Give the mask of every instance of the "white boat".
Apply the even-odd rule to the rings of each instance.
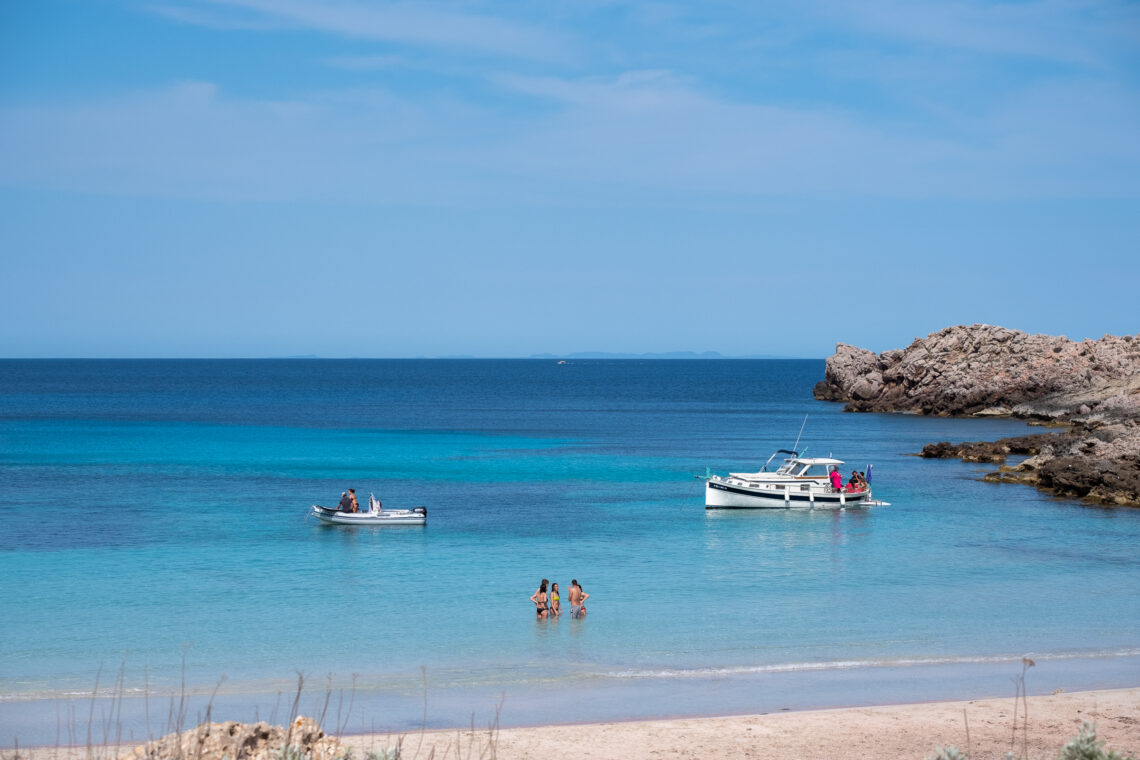
[[[374,526],[381,525],[426,525],[427,511],[423,506],[412,509],[382,509],[380,502],[370,493],[369,502],[369,510],[355,513],[345,511],[313,504],[311,513],[325,524]]]
[[[708,476],[706,484],[706,509],[838,509],[887,506],[886,502],[874,500],[869,486],[859,491],[836,491],[829,481],[830,470],[841,468],[845,462],[831,458],[803,458],[794,451],[781,449],[771,456],[759,472]],[[769,464],[780,454],[787,455],[782,464],[773,472],[769,472]]]

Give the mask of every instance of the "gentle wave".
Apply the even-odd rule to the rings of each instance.
[[[1040,662],[1140,657],[1140,647],[1084,652],[1067,652],[862,659],[684,668],[634,669],[599,671],[589,669],[556,674],[497,668],[468,670],[435,669],[430,672],[430,685],[425,687],[422,677],[403,674],[375,675],[355,680],[308,684],[303,692],[308,696],[325,693],[342,694],[349,689],[358,694],[383,692],[413,694],[424,688],[443,690],[489,687],[503,688],[605,681],[668,679],[710,679],[769,674],[840,671],[864,669],[1019,663],[1024,657]],[[0,691],[0,703],[60,699],[64,700],[150,697],[157,700],[185,698],[198,699],[221,696],[289,694],[297,683],[284,679],[256,679],[243,681],[227,681],[223,687],[181,689],[170,685],[145,688],[121,685],[100,687],[94,695],[91,689],[54,689],[27,685],[18,691]]]
[[[1077,653],[1054,653],[1044,654],[1032,653],[984,656],[968,656],[846,660],[814,662],[783,663],[748,666],[705,667],[686,669],[641,669],[604,672],[600,675],[605,678],[622,679],[642,679],[701,678],[772,673],[844,670],[867,668],[916,667],[921,666],[971,664],[991,664],[1020,661],[1024,658],[1046,661],[1052,660],[1091,659],[1140,656],[1140,649],[1122,649],[1117,650]]]

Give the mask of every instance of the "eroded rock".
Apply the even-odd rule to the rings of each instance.
[[[1035,335],[990,325],[954,326],[916,340],[905,349],[876,353],[840,342],[827,361],[825,379],[815,387],[816,398],[847,402],[851,411],[906,411],[937,415],[1009,414],[1023,417],[1081,419],[1111,410],[1113,415],[1140,418],[1140,342],[1129,336],[1108,336],[1076,342],[1062,336]]]
[[[345,756],[345,752],[336,738],[325,735],[318,724],[310,718],[297,717],[290,726],[272,726],[264,722],[248,724],[235,722],[205,723],[183,732],[170,734],[164,737],[136,747],[132,751],[120,756],[120,760],[285,760],[294,757],[302,757],[314,760],[331,760]]]
[[[1060,495],[1078,497],[1101,503],[1140,506],[1140,339],[1111,336],[1077,342],[1062,336],[1035,335],[988,325],[950,327],[914,341],[908,348],[878,354],[841,343],[827,361],[826,379],[815,386],[815,398],[847,402],[846,411],[908,412],[942,416],[1016,416],[1038,423],[1069,427],[1066,433],[1038,434],[992,442],[940,443],[926,445],[920,455],[929,458],[960,458],[965,461],[1004,464],[1010,454],[1031,456],[1021,464],[984,476],[989,481],[1027,483]]]

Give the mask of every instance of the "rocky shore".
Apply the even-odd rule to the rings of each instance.
[[[1027,483],[1050,492],[1103,504],[1140,506],[1140,336],[1108,336],[1076,342],[1062,336],[1035,335],[990,325],[953,326],[916,340],[909,347],[878,353],[841,343],[827,361],[825,379],[813,390],[817,399],[846,402],[846,411],[903,412],[942,416],[1008,416],[1065,427],[1065,431],[985,442],[954,444],[943,442],[924,447],[922,457],[951,457],[1003,465],[998,472],[986,475],[987,480]],[[1030,458],[1013,467],[1003,466],[1008,455],[1026,455]]]

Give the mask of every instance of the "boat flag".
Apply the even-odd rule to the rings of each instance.
[[[872,479],[872,470],[873,464],[868,464],[866,472],[866,479],[868,484],[870,484]]]

